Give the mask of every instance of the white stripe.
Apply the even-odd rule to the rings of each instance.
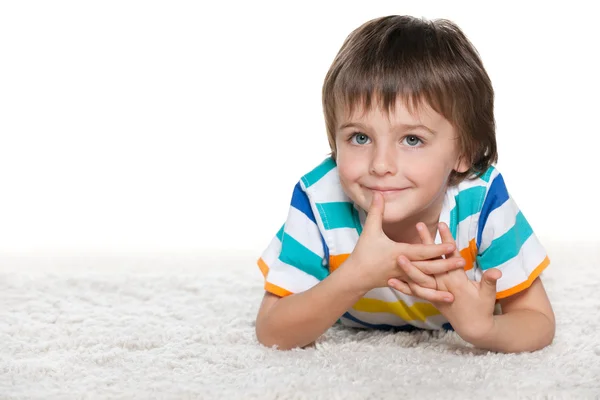
[[[315,183],[308,188],[305,188],[305,192],[310,196],[311,200],[315,203],[338,202],[349,202],[350,200],[343,190],[340,182],[337,167],[331,170]]]
[[[262,259],[265,263],[268,266],[274,263],[275,260],[277,260],[281,252],[282,245],[281,242],[276,235],[271,241],[267,248],[264,251],[261,256]]]
[[[284,231],[308,249],[323,259],[324,256],[324,251],[318,226],[301,211],[294,207],[290,207],[288,218],[285,224]]]
[[[307,290],[319,283],[318,279],[291,265],[284,263],[277,259],[272,265],[269,265],[269,272],[266,281],[286,290],[293,293],[299,293]]]
[[[342,324],[342,325],[355,328],[366,328],[365,326],[359,323],[353,321],[347,318],[342,316],[341,318],[340,316],[340,320]]]
[[[331,239],[327,241],[328,242],[330,255],[335,255],[350,254],[354,249],[358,240],[359,236],[357,230],[354,228],[338,228],[325,231],[325,235]]]
[[[537,237],[533,233],[525,242],[516,256],[504,263],[496,267],[502,272],[502,276],[497,283],[497,293],[509,289],[526,281],[534,270],[538,267],[545,258],[547,254]]]
[[[481,241],[479,248],[479,253],[481,253],[487,249],[491,244],[493,240],[499,238],[511,229],[516,224],[516,217],[519,212],[519,208],[510,195],[506,202],[499,207],[492,211],[489,215],[483,230]]]
[[[456,244],[459,251],[463,250],[469,247],[470,238],[471,239],[475,236],[477,228],[477,222],[479,219],[479,212],[468,217],[464,220],[459,223],[457,227],[457,235]]]

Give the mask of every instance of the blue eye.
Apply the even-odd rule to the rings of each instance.
[[[422,140],[416,136],[412,136],[412,135],[410,136],[406,136],[405,139],[406,143],[411,147],[415,147],[420,143],[422,143]]]
[[[368,136],[362,133],[354,133],[351,137],[351,141],[356,144],[361,145],[367,144],[370,139]]]

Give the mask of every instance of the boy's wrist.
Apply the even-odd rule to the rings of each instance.
[[[489,326],[481,328],[476,331],[472,331],[467,330],[467,333],[463,336],[461,335],[462,338],[476,347],[484,349],[489,348],[497,341],[498,328],[496,315],[492,315],[489,322]]]
[[[331,275],[336,275],[345,290],[349,291],[357,296],[362,297],[372,288],[365,284],[366,279],[358,273],[360,267],[353,265],[356,261],[350,257]]]

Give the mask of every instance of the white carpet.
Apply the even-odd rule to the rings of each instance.
[[[478,398],[600,398],[600,245],[547,245],[553,263],[543,277],[557,316],[557,335],[551,347],[532,354],[504,355],[474,350],[453,333],[386,333],[334,327],[313,348],[283,352],[261,347],[254,337],[254,319],[262,294],[262,278],[254,263],[255,254],[186,256],[94,257],[0,257],[0,399],[36,398],[40,399],[77,398],[250,399]]]

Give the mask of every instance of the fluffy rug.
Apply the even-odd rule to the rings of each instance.
[[[562,244],[547,245],[552,263],[543,277],[557,316],[557,334],[553,345],[539,352],[514,355],[495,354],[471,348],[454,333],[388,333],[333,327],[312,348],[280,351],[259,346],[254,334],[254,319],[262,294],[262,278],[254,263],[257,254],[129,256],[0,256],[0,399],[40,398],[45,399],[65,398],[258,399],[473,398],[600,398],[600,252],[598,244]]]

